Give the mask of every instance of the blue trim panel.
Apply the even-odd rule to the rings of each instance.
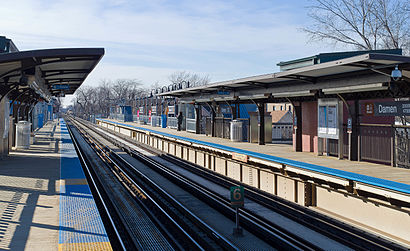
[[[174,138],[190,142],[209,146],[217,148],[222,150],[234,152],[250,156],[283,164],[308,170],[330,175],[336,176],[342,178],[359,182],[392,190],[408,194],[410,194],[410,185],[393,181],[345,171],[327,167],[303,162],[279,157],[245,150],[241,149],[208,142],[175,135],[161,132],[150,129],[135,126],[103,119],[99,120],[120,125],[137,129],[145,131],[148,131],[165,136]]]
[[[89,186],[85,184],[69,185],[63,183],[60,186],[60,209],[59,224],[60,228],[59,235],[59,244],[74,243],[83,243],[110,242],[107,235],[98,210],[91,192]],[[77,180],[86,180],[82,167],[67,129],[65,122],[62,118],[60,121],[62,146],[60,150],[61,154],[60,163],[60,180],[68,180],[72,179]]]

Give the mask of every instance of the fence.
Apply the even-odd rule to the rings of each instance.
[[[186,118],[186,131],[195,133],[196,131],[196,119]]]
[[[293,137],[293,127],[292,123],[273,123],[272,126],[272,141],[292,141]]]
[[[395,135],[395,161],[397,166],[400,167],[406,168],[410,168],[410,138],[409,140],[410,132],[410,128],[408,127],[398,127],[394,129]]]
[[[167,120],[167,127],[173,129],[177,129],[177,118],[175,117],[168,117]]]
[[[365,124],[361,124],[359,130],[359,156],[360,160],[364,160],[374,162],[386,164],[392,164],[392,149],[393,133],[391,125]],[[349,144],[349,135],[346,127],[344,124],[343,131],[343,154],[344,158],[348,158]],[[334,156],[338,156],[338,140],[332,139],[328,139],[328,151],[329,155]]]
[[[161,125],[161,116],[153,115],[151,117],[151,126],[158,127],[162,126]]]
[[[391,164],[392,150],[392,126],[388,125],[360,125],[360,158],[363,160],[374,161],[383,163],[387,164]]]
[[[230,139],[230,124],[231,118],[216,117],[215,120],[215,136],[217,137]]]
[[[150,117],[147,115],[139,115],[139,119],[136,121],[140,124],[150,124]]]
[[[230,139],[230,122],[233,121],[229,118],[225,118],[219,117],[220,118],[215,118],[215,136],[217,137]],[[210,117],[205,117],[201,122],[201,133],[203,133],[207,135],[207,136],[211,136],[212,134],[211,130],[212,126],[211,125],[212,121]],[[238,120],[242,121],[242,134],[243,141],[247,142],[249,138],[249,119],[244,118],[240,118],[236,120]]]

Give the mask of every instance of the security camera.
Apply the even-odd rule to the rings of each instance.
[[[394,70],[393,70],[391,74],[391,78],[395,81],[401,80],[399,79],[403,76],[402,75],[401,71],[398,69],[398,65],[396,65]]]

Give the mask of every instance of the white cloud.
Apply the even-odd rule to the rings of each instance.
[[[200,1],[182,0],[176,1],[154,0],[149,1],[119,0],[14,0],[12,5],[0,5],[0,14],[3,18],[0,27],[2,34],[12,39],[21,50],[60,47],[106,47],[106,55],[86,81],[84,85],[95,85],[102,79],[132,78],[139,79],[148,86],[156,82],[167,82],[167,76],[175,71],[185,70],[206,73],[215,81],[224,80],[275,71],[277,62],[311,55],[325,49],[318,46],[305,45],[306,37],[296,29],[302,24],[300,20],[304,13],[291,3],[279,1],[248,1],[244,0],[222,1],[204,0]]]

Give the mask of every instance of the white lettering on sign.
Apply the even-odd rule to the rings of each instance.
[[[379,113],[383,114],[384,113],[397,113],[397,107],[395,106],[387,106],[379,105],[378,108]]]

